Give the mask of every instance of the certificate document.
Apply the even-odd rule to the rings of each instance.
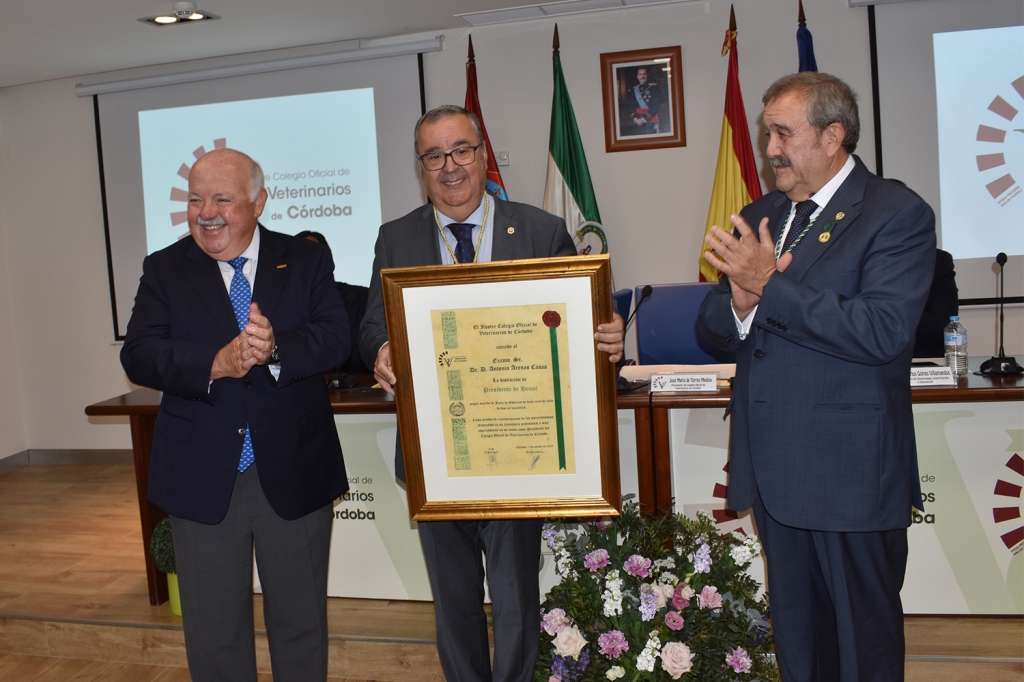
[[[573,437],[571,392],[565,303],[546,304],[431,311],[434,348],[436,356],[447,468],[449,477],[576,474]]]

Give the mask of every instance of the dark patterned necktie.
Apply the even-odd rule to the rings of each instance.
[[[230,286],[229,295],[238,326],[240,331],[248,324],[251,299],[251,288],[242,270],[247,258],[240,256],[227,262],[234,270]],[[238,468],[238,472],[243,472],[254,462],[254,453],[248,424],[247,424]]]
[[[817,208],[817,204],[813,200],[809,199],[796,204],[796,212],[788,233],[780,255],[788,252],[795,248],[799,241],[798,241],[809,223],[810,217]]]
[[[472,240],[472,231],[475,225],[469,224],[453,223],[448,225],[448,228],[457,239],[457,244],[454,250],[456,262],[461,263],[473,263],[475,256],[475,250]]]

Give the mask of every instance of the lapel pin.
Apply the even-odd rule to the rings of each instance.
[[[511,226],[510,225],[507,229],[507,233],[511,235],[514,234],[515,230],[515,228]]]
[[[284,264],[280,264],[276,266],[278,270],[279,269],[282,269],[287,267],[287,265],[285,262]]]
[[[827,243],[830,239],[830,234],[835,225],[835,221],[829,221],[824,224],[821,234],[819,236],[819,242],[823,243]],[[841,217],[845,214],[841,213],[837,215],[837,219],[841,219]]]
[[[843,212],[838,212],[835,219],[838,221],[843,219],[845,217],[845,213]]]

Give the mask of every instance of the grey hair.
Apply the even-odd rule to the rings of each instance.
[[[777,80],[766,90],[761,101],[765,106],[771,101],[790,92],[797,92],[803,95],[806,102],[808,122],[820,133],[833,123],[838,123],[844,127],[845,134],[842,146],[847,153],[853,153],[859,140],[860,130],[857,96],[847,84],[840,79],[830,74],[817,72],[802,72],[788,75]]]
[[[265,180],[264,173],[259,163],[250,158],[251,164],[249,184],[249,199],[251,203],[255,202],[261,190],[264,190]]]
[[[441,105],[427,112],[417,121],[414,131],[414,152],[419,155],[418,142],[418,137],[420,129],[423,124],[433,124],[446,119],[461,115],[467,117],[471,123],[481,143],[484,138],[480,122],[476,115],[457,105]]]

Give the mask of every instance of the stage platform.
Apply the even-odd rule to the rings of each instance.
[[[171,614],[167,605],[149,606],[133,470],[131,466],[29,465],[0,476],[0,682],[40,682],[72,680],[79,682],[188,682],[181,619]],[[328,606],[330,643],[330,682],[427,682],[444,680],[436,652],[432,603],[330,598]],[[1018,617],[906,617],[907,680],[914,682],[1021,682],[1024,678],[1024,620]],[[260,682],[271,681],[260,595],[254,595]]]

